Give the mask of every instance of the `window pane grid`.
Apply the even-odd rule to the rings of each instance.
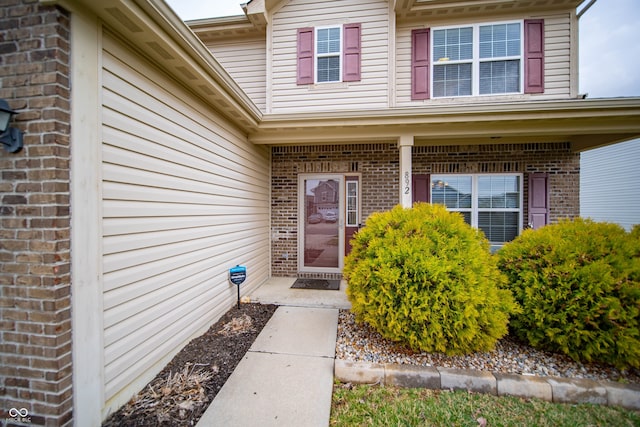
[[[335,57],[322,57],[318,58],[317,63],[318,63],[317,80],[319,82],[324,82],[339,81],[340,77],[340,60],[337,56]]]
[[[341,80],[341,75],[340,71],[341,63],[341,27],[333,27],[331,28],[321,28],[317,29],[316,51],[317,55],[316,64],[317,73],[316,82],[337,82]]]
[[[497,209],[496,208],[518,209],[520,204],[519,190],[520,186],[518,176],[480,176],[478,179],[478,206],[480,209],[487,208]]]
[[[352,181],[347,182],[347,189],[346,193],[347,205],[347,226],[357,226],[359,222],[358,217],[358,199],[357,201],[358,193],[358,182]]]
[[[479,32],[479,36],[480,58],[502,58],[507,57],[520,56],[520,23],[513,23],[511,24],[501,24],[486,26],[481,26]]]
[[[455,61],[472,59],[473,55],[473,27],[466,27],[464,28],[457,28],[434,31],[433,58],[434,61]]]
[[[469,27],[434,29],[432,35],[432,93],[434,98],[479,95],[518,93],[522,92],[522,22],[512,22],[489,25],[476,25]]]
[[[517,175],[506,175],[433,175],[431,185],[431,202],[435,204],[444,204],[448,210],[461,213],[464,217],[466,222],[482,230],[490,241],[495,244],[501,244],[512,240],[519,234],[522,214],[521,204],[521,177]]]
[[[509,61],[502,61],[484,62],[480,63],[480,71],[479,86],[480,94],[488,94],[520,92],[520,60],[511,60]]]
[[[482,230],[490,242],[509,242],[517,237],[519,228],[518,223],[518,212],[481,212],[478,213],[478,228]]]
[[[472,87],[472,68],[471,64],[450,64],[446,65],[439,65],[434,67],[434,75],[433,79],[434,91],[434,96],[438,97],[445,96],[458,96],[471,95]]]
[[[472,184],[471,177],[459,177],[453,176],[449,177],[443,176],[434,176],[431,185],[432,196],[431,201],[435,204],[444,204],[447,208],[452,209],[466,208],[469,209],[472,207],[471,192]]]
[[[329,28],[327,29],[318,29],[317,34],[318,39],[317,42],[317,51],[318,55],[336,53],[340,53],[340,32],[339,28]]]

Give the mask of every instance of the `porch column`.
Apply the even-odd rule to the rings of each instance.
[[[400,184],[400,203],[403,207],[407,208],[412,206],[412,147],[414,143],[414,139],[413,135],[402,135],[398,138],[399,154]]]

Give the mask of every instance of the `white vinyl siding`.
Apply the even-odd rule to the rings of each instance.
[[[238,264],[247,265],[249,275],[242,292],[252,289],[266,279],[269,273],[269,152],[248,142],[243,135],[171,79],[108,35],[104,39],[102,82],[102,136],[103,249],[104,354],[105,399],[126,399],[155,375],[174,354],[195,335],[203,332],[235,302],[236,288],[228,282],[228,269]]]
[[[544,93],[536,94],[520,94],[488,95],[450,99],[434,99],[415,101],[411,101],[411,30],[428,27],[439,27],[438,23],[430,23],[426,22],[421,25],[414,23],[399,25],[396,30],[396,106],[401,107],[420,105],[427,103],[464,103],[485,102],[492,99],[502,100],[529,99],[535,98],[536,100],[551,99],[568,99],[571,95],[571,73],[570,69],[571,57],[571,27],[569,14],[558,14],[531,17],[537,19],[544,19],[545,67]],[[483,21],[473,22],[464,21],[447,23],[447,25],[456,26],[490,23],[494,23],[496,19]]]
[[[388,107],[388,45],[389,31],[388,2],[380,0],[348,0],[340,1],[328,9],[325,0],[301,0],[287,3],[273,15],[273,67],[267,73],[272,82],[271,99],[269,112],[274,113],[317,111],[334,111],[338,109],[367,109]],[[322,83],[315,85],[296,85],[297,29],[304,27],[322,27],[341,26],[347,23],[361,23],[361,80],[357,82]]]
[[[224,42],[216,42],[208,47],[216,58],[224,68],[260,109],[264,112],[266,108],[266,44],[264,38],[252,38],[248,39],[228,40]]]
[[[634,140],[588,151],[581,153],[580,188],[580,210],[581,216],[591,218],[597,221],[615,222],[630,230],[634,224],[640,224],[640,200],[638,187],[640,183],[640,139]]]

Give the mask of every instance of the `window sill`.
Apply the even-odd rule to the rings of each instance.
[[[329,83],[319,83],[308,85],[308,91],[332,91],[345,89],[349,87],[348,82],[331,82]]]

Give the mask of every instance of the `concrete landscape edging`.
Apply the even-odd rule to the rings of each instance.
[[[334,377],[343,382],[363,384],[378,384],[409,388],[421,388],[451,390],[464,390],[501,396],[509,395],[524,398],[535,398],[556,403],[589,403],[620,407],[632,410],[640,410],[640,384],[624,384],[615,382],[584,379],[575,379],[485,372],[485,371],[393,364],[380,364],[364,362],[355,362],[336,359],[334,367]]]

